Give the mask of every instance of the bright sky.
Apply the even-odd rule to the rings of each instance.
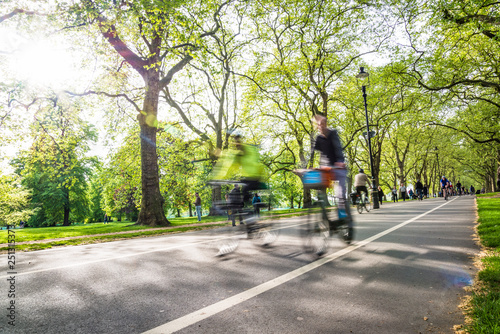
[[[71,46],[57,37],[49,39],[42,36],[38,36],[32,39],[28,39],[6,25],[0,25],[0,75],[4,83],[21,80],[26,87],[36,92],[42,92],[48,89],[56,92],[65,89],[78,91],[75,87],[91,80],[92,73],[84,72],[79,65],[82,57],[71,51]],[[0,171],[11,172],[11,168],[8,165],[8,158],[12,158],[20,149],[27,149],[30,144],[29,140],[22,140],[3,147],[0,156]],[[102,117],[91,120],[88,112],[83,117],[98,127],[102,125]],[[105,155],[99,146],[94,145],[93,150],[95,154],[100,156]],[[7,134],[6,129],[2,129],[2,133]]]
[[[5,27],[0,27],[0,58],[2,61],[2,71],[9,77],[14,77],[24,81],[34,86],[48,87],[55,90],[62,89],[67,83],[72,81],[77,74],[78,70],[75,55],[69,52],[69,45],[65,45],[45,38],[27,39],[14,31]]]

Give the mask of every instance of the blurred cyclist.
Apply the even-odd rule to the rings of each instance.
[[[242,188],[243,202],[248,204],[251,203],[251,191],[261,189],[266,189],[266,185],[262,182],[265,170],[264,166],[260,161],[260,155],[257,146],[242,143],[241,135],[237,134],[232,136],[234,141],[234,149],[230,149],[224,152],[214,168],[212,175],[212,179],[217,180],[239,179],[244,185]]]
[[[319,133],[314,144],[314,149],[320,152],[320,166],[332,167],[335,168],[334,173],[335,180],[339,181],[339,187],[340,191],[335,191],[335,194],[338,200],[338,212],[339,218],[344,218],[348,216],[346,210],[350,209],[345,204],[345,183],[347,172],[340,139],[336,130],[327,128],[327,119],[321,115],[315,115],[312,121]]]

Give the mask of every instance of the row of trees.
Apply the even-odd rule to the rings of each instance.
[[[366,139],[361,135],[366,128],[362,97],[355,75],[362,64],[369,70],[368,107],[370,128],[376,131],[372,144],[375,177],[386,192],[399,183],[411,184],[419,178],[435,192],[440,175],[479,188],[494,189],[500,163],[500,92],[497,27],[500,23],[497,2],[418,0],[392,1],[235,1],[110,2],[85,0],[75,3],[61,2],[41,8],[16,8],[13,2],[0,20],[1,25],[21,25],[28,33],[50,21],[50,27],[61,28],[51,37],[70,39],[84,66],[99,67],[98,74],[83,85],[69,85],[64,92],[34,91],[14,77],[2,83],[1,128],[8,129],[14,138],[22,133],[33,140],[32,148],[22,153],[12,162],[24,188],[32,192],[26,198],[39,209],[32,212],[32,221],[44,224],[97,219],[107,212],[150,225],[168,225],[165,212],[190,211],[194,191],[200,192],[207,209],[212,200],[221,198],[221,190],[204,186],[213,165],[222,150],[228,147],[230,130],[239,129],[249,142],[259,145],[277,204],[292,206],[311,203],[311,193],[302,189],[300,181],[291,171],[299,167],[313,167],[316,159],[311,149],[314,133],[309,119],[316,114],[326,115],[330,125],[339,130],[352,175],[360,168],[370,169]],[[105,116],[110,140],[119,140],[119,145],[104,159],[88,158],[89,144],[96,139],[96,129],[78,117],[92,111]],[[99,60],[91,63],[84,53]],[[34,116],[27,119],[20,111]]]

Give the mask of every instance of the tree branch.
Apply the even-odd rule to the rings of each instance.
[[[500,138],[491,138],[484,140],[478,139],[474,137],[468,132],[448,125],[432,122],[427,125],[430,125],[439,126],[451,129],[453,130],[464,134],[475,142],[478,143],[484,143],[495,142],[500,143]]]
[[[105,92],[98,92],[91,90],[87,91],[83,93],[77,93],[65,90],[64,92],[72,96],[85,96],[94,94],[95,95],[104,95],[104,96],[116,98],[117,97],[122,97],[124,98],[133,105],[136,110],[140,113],[142,110],[132,99],[125,94],[113,94]]]
[[[138,56],[131,50],[127,46],[121,39],[118,35],[117,31],[115,26],[108,21],[104,16],[98,14],[97,20],[99,29],[104,38],[106,38],[113,48],[143,77],[146,75],[146,71],[145,67],[148,63],[142,59]]]
[[[18,14],[33,15],[47,15],[45,14],[40,14],[34,11],[30,11],[22,9],[16,9],[11,12],[2,16],[0,16],[0,23]]]

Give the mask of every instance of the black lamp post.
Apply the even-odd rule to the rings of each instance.
[[[379,209],[378,189],[376,183],[374,167],[371,146],[371,135],[369,127],[369,123],[367,109],[367,102],[366,85],[364,81],[369,78],[369,74],[364,71],[364,67],[360,67],[360,73],[355,78],[362,80],[362,90],[364,101],[365,112],[367,132],[366,135],[368,143],[369,154],[371,171],[372,177],[371,175],[372,181],[372,191],[373,209]]]

